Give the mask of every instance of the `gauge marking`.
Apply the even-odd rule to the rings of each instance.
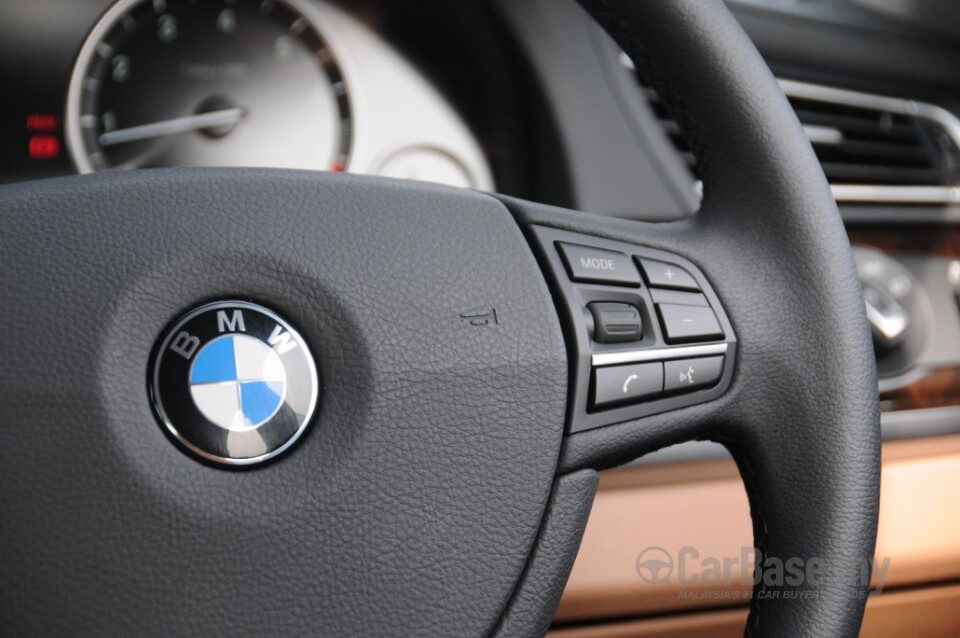
[[[163,42],[173,42],[177,37],[179,32],[176,17],[170,14],[162,14],[157,21],[157,38]]]
[[[217,29],[224,33],[231,33],[235,32],[237,25],[235,13],[231,8],[224,8],[217,17],[216,24]]]
[[[71,158],[81,173],[165,166],[254,166],[316,170],[347,169],[354,137],[351,85],[345,78],[336,51],[325,37],[322,16],[310,0],[222,0],[213,3],[190,0],[117,0],[95,26],[81,48],[70,82],[65,123],[66,139]]]

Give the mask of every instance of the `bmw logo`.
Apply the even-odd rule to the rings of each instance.
[[[202,306],[183,316],[168,330],[155,354],[151,390],[154,407],[163,427],[189,451],[208,461],[235,466],[256,464],[273,458],[292,446],[308,426],[317,406],[319,389],[315,363],[302,337],[284,320],[268,309],[248,302],[228,301]]]

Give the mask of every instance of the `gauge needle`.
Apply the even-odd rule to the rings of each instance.
[[[246,115],[246,110],[239,107],[230,108],[156,122],[102,133],[99,138],[100,146],[107,146],[163,136],[174,135],[191,131],[214,127],[236,124]]]

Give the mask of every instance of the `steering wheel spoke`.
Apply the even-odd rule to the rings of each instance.
[[[870,564],[876,511],[877,462],[863,466],[862,457],[876,458],[878,409],[868,333],[858,303],[852,269],[842,247],[833,246],[818,260],[796,251],[796,245],[832,244],[842,229],[829,214],[812,227],[784,217],[783,193],[772,191],[747,203],[727,188],[713,185],[703,209],[694,218],[665,224],[641,223],[573,213],[517,200],[505,200],[527,231],[552,285],[570,350],[571,374],[568,426],[560,461],[561,472],[610,468],[669,445],[692,440],[712,440],[726,445],[738,463],[751,502],[756,544],[760,559],[818,565],[821,581],[773,586],[761,579],[756,588],[750,625],[760,634],[778,635],[810,616],[832,619],[828,634],[843,633],[863,600],[865,566]],[[677,337],[668,322],[676,316],[705,330]],[[602,387],[606,370],[614,375],[611,389]],[[680,307],[672,317],[662,311],[673,303]],[[629,390],[640,380],[644,391],[636,396]],[[631,331],[635,315],[643,331]],[[844,527],[831,524],[841,518],[851,522]],[[617,323],[630,337],[618,338]]]
[[[701,267],[676,252],[637,245],[604,237],[531,223],[527,230],[551,283],[565,324],[571,369],[570,406],[567,431],[571,435],[713,401],[724,394],[731,385],[736,363],[737,337],[720,300]],[[620,447],[619,453],[639,455],[645,442],[641,439]],[[674,429],[671,439],[697,436],[697,429]],[[657,429],[640,428],[651,436]]]

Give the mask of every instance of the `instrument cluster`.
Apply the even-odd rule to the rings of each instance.
[[[62,85],[65,99],[55,105],[41,92],[55,93],[47,76],[19,77],[29,92],[5,105],[6,138],[17,140],[0,153],[0,180],[9,181],[50,175],[176,166],[250,166],[362,173],[421,180],[493,191],[494,177],[482,146],[463,117],[424,73],[361,19],[338,6],[313,0],[120,0],[96,12],[91,1],[77,3],[91,10]],[[37,20],[26,3],[9,8],[13,22]],[[16,42],[15,36],[0,51],[7,65]],[[82,20],[82,8],[63,6]]]

